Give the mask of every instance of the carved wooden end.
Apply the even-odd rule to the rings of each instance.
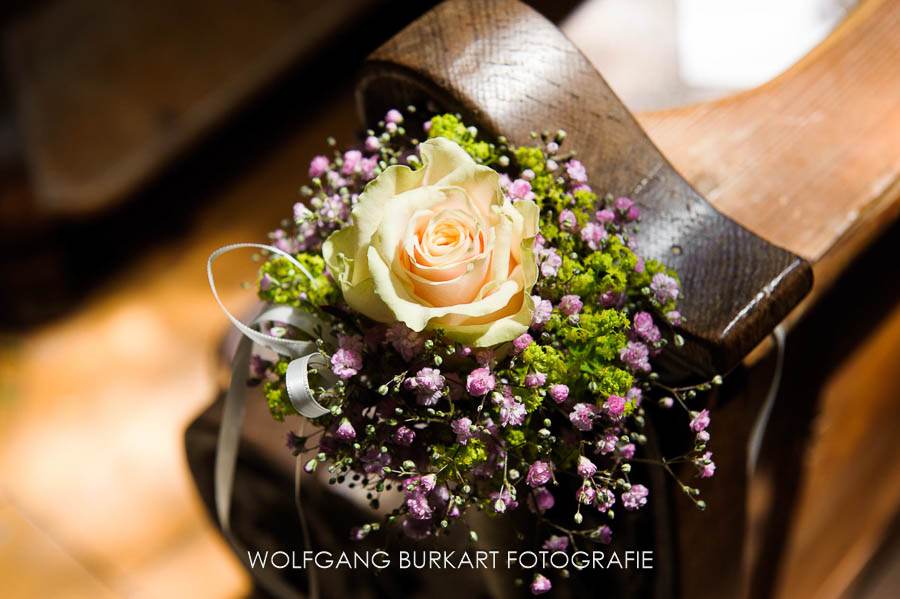
[[[431,100],[447,110],[458,111],[492,135],[506,135],[511,144],[529,145],[531,131],[567,131],[566,147],[577,149],[596,192],[630,196],[640,207],[643,215],[638,240],[642,254],[662,261],[680,272],[685,298],[679,307],[687,320],[681,330],[685,346],[665,352],[677,368],[705,376],[729,371],[761,341],[812,288],[812,270],[806,261],[763,240],[718,212],[673,169],[600,75],[558,29],[531,8],[514,0],[453,0],[436,7],[370,55],[357,87],[357,106],[364,121],[371,124],[383,117],[387,109]]]

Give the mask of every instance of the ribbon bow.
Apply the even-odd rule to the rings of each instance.
[[[244,562],[244,548],[235,536],[230,525],[230,509],[245,403],[252,347],[254,343],[291,358],[285,377],[287,392],[292,405],[299,414],[308,418],[315,418],[330,412],[315,400],[309,382],[309,374],[312,369],[329,385],[336,381],[327,361],[319,351],[315,338],[321,333],[323,340],[333,341],[326,325],[309,313],[290,306],[280,305],[265,307],[249,326],[238,319],[226,308],[217,291],[212,271],[212,263],[221,255],[237,249],[250,248],[263,249],[282,256],[314,283],[314,276],[290,254],[272,246],[250,243],[240,243],[222,247],[212,253],[207,261],[207,271],[210,287],[218,304],[234,325],[243,335],[232,360],[232,378],[225,398],[222,419],[217,440],[214,476],[214,491],[217,516],[223,533]],[[278,338],[253,328],[267,322],[281,322],[296,328],[312,340]],[[256,573],[260,580],[273,595],[284,597],[301,597],[296,590],[290,587],[277,577],[269,576],[264,570]],[[306,547],[310,546],[308,530],[300,505],[299,456],[295,477],[295,500],[300,516]],[[318,596],[316,578],[311,570],[309,578],[310,596]]]

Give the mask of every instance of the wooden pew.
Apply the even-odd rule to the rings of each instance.
[[[671,552],[660,557],[676,570],[657,579],[656,596],[712,597],[831,596],[847,589],[854,572],[827,588],[814,578],[797,580],[798,563],[810,554],[796,555],[796,538],[818,538],[821,521],[804,521],[804,510],[815,508],[815,498],[796,507],[796,498],[803,498],[802,469],[824,379],[819,364],[836,365],[861,328],[851,325],[836,331],[841,343],[821,338],[821,327],[842,303],[837,282],[870,243],[893,222],[900,207],[900,76],[900,41],[892,33],[900,23],[898,2],[871,0],[862,4],[822,45],[785,74],[761,88],[725,100],[633,118],[576,49],[536,13],[517,2],[458,1],[442,4],[377,51],[366,65],[356,95],[362,119],[377,119],[386,108],[428,98],[467,114],[487,130],[523,143],[531,129],[567,129],[598,188],[634,197],[646,214],[640,241],[645,251],[674,265],[683,273],[689,299],[685,349],[669,354],[671,370],[701,374],[735,370],[712,404],[718,477],[704,487],[711,509],[701,514],[680,497],[672,497],[670,513],[655,514],[657,525],[671,528]],[[747,469],[748,441],[767,392],[776,360],[770,346],[760,342],[784,317],[790,332],[782,392],[774,406],[758,469]],[[262,486],[290,474],[278,443],[264,449],[273,427],[261,418],[248,435],[260,442],[248,455],[245,477]],[[211,446],[218,418],[214,407],[193,424],[187,435],[189,459],[202,493],[209,501]],[[845,531],[839,542],[857,545],[856,572],[878,545],[879,526],[868,523],[864,539]],[[876,486],[881,524],[892,518],[898,504],[893,485]],[[815,565],[820,572],[842,561],[843,556],[826,553]],[[878,437],[879,411],[862,407],[868,425]],[[820,494],[835,492],[843,481],[827,478],[818,482]],[[810,264],[817,277],[810,299],[788,315],[811,285]],[[260,506],[245,505],[245,516],[259,523]],[[848,498],[830,507],[835,514],[853,507]],[[855,290],[857,304],[864,307],[868,288]],[[894,292],[872,284],[871,294]],[[637,128],[638,121],[662,152]],[[237,505],[248,492],[238,489]],[[779,584],[780,570],[791,574]],[[289,503],[289,495],[271,500]]]

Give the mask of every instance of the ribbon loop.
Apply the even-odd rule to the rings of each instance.
[[[222,247],[211,254],[207,263],[207,273],[212,293],[223,311],[241,333],[252,342],[267,348],[279,354],[294,358],[286,374],[286,387],[292,404],[299,414],[313,419],[329,412],[314,399],[308,378],[309,365],[313,365],[330,384],[334,382],[325,360],[318,352],[316,338],[333,344],[334,340],[325,324],[311,314],[291,306],[281,305],[270,306],[261,312],[249,326],[238,319],[226,308],[217,291],[211,265],[221,255],[236,249],[250,248],[263,249],[284,257],[313,283],[315,278],[301,263],[288,253],[272,246],[250,243],[240,243]],[[254,327],[267,322],[278,322],[287,324],[300,331],[307,339],[288,339],[264,333]]]
[[[230,520],[231,499],[239,447],[252,347],[254,343],[293,359],[288,366],[285,378],[286,389],[292,405],[297,412],[307,418],[317,418],[330,412],[315,400],[309,381],[309,373],[312,368],[328,387],[336,380],[325,357],[319,351],[317,339],[333,345],[335,341],[328,326],[312,314],[291,306],[279,305],[267,307],[248,325],[240,321],[226,308],[215,287],[212,265],[216,258],[235,249],[250,248],[263,249],[284,257],[315,285],[315,280],[311,273],[290,254],[272,246],[252,243],[242,243],[225,246],[213,252],[207,261],[207,271],[210,287],[219,306],[243,336],[236,350],[232,363],[232,379],[224,401],[223,415],[218,435],[214,474],[214,486],[216,511],[223,534],[244,562],[244,548],[231,529]],[[278,577],[263,571],[256,576],[271,594],[281,597],[300,597],[298,593]],[[253,327],[272,322],[286,323],[299,331],[307,338],[301,339],[286,339],[265,333]],[[299,455],[294,492],[307,546],[309,544],[308,533],[299,500]],[[318,597],[315,569],[310,569],[309,574],[310,597]]]
[[[330,410],[320,405],[314,398],[309,385],[308,375],[311,364],[323,377],[328,378],[327,374],[328,363],[320,353],[306,355],[294,360],[289,364],[286,373],[286,386],[288,395],[293,406],[297,412],[309,418],[315,418],[327,414]]]

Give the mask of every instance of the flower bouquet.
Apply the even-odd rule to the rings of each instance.
[[[393,526],[420,541],[467,524],[466,513],[476,509],[501,520],[514,510],[530,512],[545,552],[573,553],[582,545],[611,542],[617,510],[639,510],[653,499],[632,470],[634,463],[656,463],[675,478],[672,464],[691,463],[697,477],[711,477],[716,468],[707,449],[709,412],[689,407],[690,399],[719,380],[677,389],[662,384],[652,362],[668,343],[682,342],[673,328],[680,323],[678,274],[659,262],[642,258],[633,235],[640,223],[640,210],[628,197],[615,198],[591,187],[575,148],[565,148],[565,132],[533,134],[534,146],[514,147],[502,137],[490,140],[455,114],[430,114],[410,106],[405,113],[391,109],[359,148],[315,157],[290,225],[272,232],[259,270],[258,295],[268,306],[252,328],[235,320],[248,339],[274,351],[254,353],[235,367],[260,385],[275,420],[304,415],[314,427],[287,435],[287,449],[302,458],[305,473],[327,468],[330,483],[364,489],[373,507],[394,504],[381,519],[345,531],[353,539],[369,538]],[[647,411],[667,411],[682,410],[689,451],[665,458],[645,451]],[[551,589],[553,574],[536,572],[526,583],[535,595]],[[697,488],[679,481],[678,486],[702,509]],[[470,527],[469,538],[477,542],[478,530]]]

